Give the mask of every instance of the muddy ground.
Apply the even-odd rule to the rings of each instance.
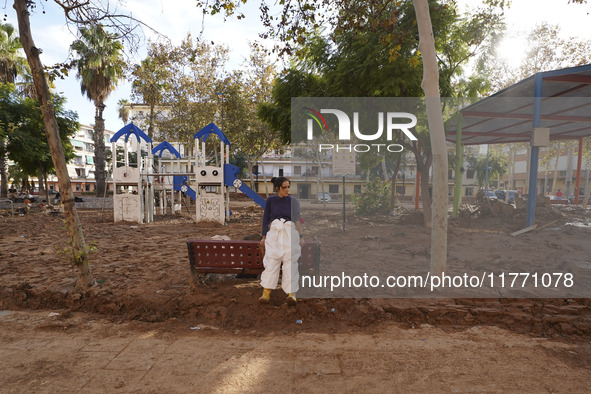
[[[556,353],[561,360],[536,360],[541,363],[559,361],[571,366],[573,375],[589,377],[589,342],[591,338],[591,311],[589,298],[423,298],[320,298],[300,299],[295,308],[284,304],[285,294],[280,290],[273,291],[271,305],[259,305],[260,288],[257,279],[214,275],[196,283],[191,279],[186,239],[206,239],[219,234],[239,239],[259,231],[262,212],[246,203],[233,208],[234,215],[228,225],[196,224],[188,217],[161,217],[151,224],[113,223],[112,213],[95,210],[80,211],[86,242],[92,246],[91,265],[97,285],[86,291],[75,290],[76,270],[67,264],[67,239],[63,218],[45,215],[36,209],[29,215],[0,217],[0,310],[21,311],[57,311],[60,315],[59,329],[75,332],[90,321],[117,325],[123,330],[154,330],[176,338],[186,336],[190,327],[208,327],[213,329],[217,338],[238,337],[245,341],[268,337],[298,351],[298,335],[334,336],[357,343],[359,336],[410,335],[408,330],[427,329],[437,333],[437,345],[446,347],[444,338],[476,341],[478,346],[498,348],[506,340],[522,342],[518,348],[532,349],[531,340],[548,340],[577,348]],[[507,217],[478,217],[467,214],[449,223],[448,261],[453,264],[477,261],[558,261],[563,267],[574,261],[589,262],[591,254],[591,211],[565,206],[540,208],[536,216],[538,229],[515,237],[510,234],[524,227],[525,213],[519,210]],[[420,216],[413,212],[401,212],[397,215],[368,218],[349,214],[346,234],[342,233],[340,211],[310,205],[303,208],[307,238],[317,236],[321,242],[321,267],[330,267],[350,251],[360,252],[369,261],[384,260],[384,249],[377,246],[387,243],[396,259],[428,265],[430,234],[421,224]],[[375,339],[357,344],[360,353],[375,354]],[[417,363],[416,354],[405,354],[404,349],[398,349],[396,359],[403,365],[406,357],[410,364]],[[562,392],[563,386],[536,386],[540,377],[533,376],[527,386]],[[487,374],[503,373],[507,366],[488,363]],[[470,379],[456,388],[463,391],[478,387],[477,382]],[[584,392],[584,380],[569,389]],[[533,368],[516,361],[514,368]],[[330,392],[332,386],[327,382],[322,391]],[[371,374],[379,377],[381,369],[377,367]],[[410,386],[435,390],[437,386]],[[29,325],[23,333],[39,329]],[[493,380],[488,389],[496,392]],[[340,358],[339,366],[348,362]]]

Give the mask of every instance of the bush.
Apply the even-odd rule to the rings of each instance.
[[[391,195],[391,181],[383,181],[377,178],[367,183],[367,190],[360,195],[353,195],[352,197],[354,205],[355,214],[364,215],[387,214],[389,213],[389,207]]]

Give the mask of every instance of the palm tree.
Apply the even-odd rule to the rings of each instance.
[[[105,107],[105,101],[123,75],[124,65],[122,54],[123,46],[121,42],[116,40],[115,36],[105,31],[102,25],[96,24],[80,29],[80,38],[71,45],[71,49],[76,52],[77,78],[81,79],[81,92],[86,94],[88,99],[94,102],[96,111],[95,112],[94,140],[95,146],[95,174],[97,195],[104,196],[105,186],[105,149],[103,112]]]
[[[22,47],[19,37],[16,34],[16,29],[10,24],[0,24],[0,83],[15,83],[15,79],[18,74],[22,74],[26,66],[26,58],[23,57],[20,51]]]
[[[154,127],[154,121],[156,117],[156,106],[162,103],[162,92],[165,86],[165,82],[168,77],[167,72],[164,66],[160,64],[157,58],[149,56],[133,69],[132,74],[134,79],[132,83],[132,97],[149,106],[150,110],[148,117],[148,136],[153,139]]]
[[[120,99],[118,102],[119,109],[118,110],[119,114],[119,118],[123,121],[124,127],[127,123],[129,118],[129,114],[130,112],[128,107],[130,103],[127,99]]]

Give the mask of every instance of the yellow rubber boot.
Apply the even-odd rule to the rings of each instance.
[[[270,299],[271,289],[264,288],[262,296],[259,299],[259,303],[269,303]]]
[[[296,293],[289,293],[286,299],[287,304],[291,305],[295,305],[297,302],[296,297]]]

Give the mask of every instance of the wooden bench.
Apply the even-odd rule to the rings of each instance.
[[[198,280],[198,274],[216,273],[221,274],[259,274],[263,272],[264,268],[260,254],[259,241],[245,240],[200,240],[194,239],[187,242],[191,273],[194,280]],[[302,254],[298,262],[300,273],[314,272],[315,276],[319,274],[320,254],[320,241],[316,240],[307,241],[302,248]]]

